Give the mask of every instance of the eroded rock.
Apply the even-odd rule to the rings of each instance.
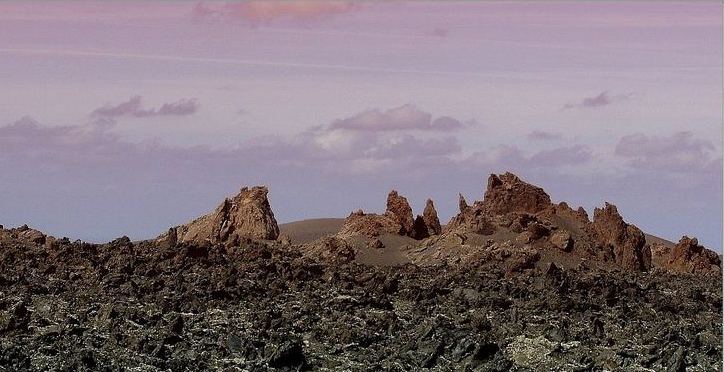
[[[698,244],[698,240],[684,235],[674,247],[669,249],[662,247],[656,252],[661,256],[661,264],[664,269],[674,272],[709,275],[720,275],[721,271],[721,259],[716,253]]]
[[[570,233],[565,230],[557,230],[551,234],[550,238],[550,242],[556,247],[563,251],[567,252],[571,250],[573,246],[573,240]]]
[[[243,187],[235,197],[226,199],[211,213],[201,217],[185,225],[176,227],[177,242],[181,243],[190,242],[200,243],[207,242],[214,244],[222,243],[230,245],[236,245],[244,239],[276,240],[279,235],[279,228],[267,198],[268,190],[265,186],[257,186],[251,188]]]
[[[423,215],[418,215],[415,220],[411,236],[416,239],[423,239],[432,236],[441,234],[442,229],[433,201],[428,199],[424,210]]]
[[[523,181],[514,174],[508,172],[499,176],[494,174],[490,175],[482,206],[486,213],[490,215],[498,215],[513,212],[520,212],[535,213],[543,210],[551,206],[551,200],[548,194],[541,188],[527,183]]]
[[[414,220],[411,208],[406,198],[398,194],[397,190],[392,190],[388,195],[386,205],[386,210],[385,214],[389,216],[400,225],[399,235],[410,235],[413,230]]]
[[[388,214],[367,214],[359,210],[350,214],[346,219],[342,227],[337,235],[344,238],[359,236],[375,237],[387,234],[398,234],[401,228],[400,224]]]
[[[594,217],[592,225],[598,242],[604,247],[612,249],[616,264],[625,269],[637,271],[645,271],[649,269],[651,260],[651,253],[649,249],[645,248],[646,242],[644,233],[634,225],[626,223],[618,212],[616,206],[606,202],[604,208],[596,208],[594,211]]]

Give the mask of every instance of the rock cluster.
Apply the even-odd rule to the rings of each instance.
[[[395,189],[388,194],[386,205],[386,210],[384,214],[365,213],[361,210],[352,213],[346,218],[338,236],[347,238],[356,236],[377,237],[382,235],[391,234],[411,237],[417,240],[440,234],[442,229],[432,200],[428,199],[423,214],[413,218],[412,210],[407,199],[399,194]]]
[[[438,235],[443,231],[432,199],[428,199],[422,215],[418,215],[415,220],[411,236],[416,239],[423,239],[431,236]]]
[[[464,232],[489,235],[497,231],[495,220],[502,216],[513,214],[533,214],[552,208],[551,199],[542,188],[526,183],[512,173],[507,173],[500,175],[491,174],[488,179],[483,201],[476,201],[469,206],[462,194],[459,195],[459,204],[460,212],[447,224],[446,232]]]
[[[192,242],[198,244],[210,243],[217,244],[238,245],[242,240],[247,239],[276,240],[279,235],[279,228],[268,200],[268,189],[264,186],[257,186],[251,188],[243,187],[237,195],[232,198],[227,198],[211,213],[201,217],[187,224],[173,228],[161,238],[173,243],[185,243]]]
[[[512,233],[518,234],[513,240],[518,244],[533,244],[542,249],[549,247],[556,248],[563,252],[574,252],[581,258],[608,261],[625,270],[645,271],[651,268],[651,254],[643,232],[635,226],[625,222],[614,205],[607,203],[604,208],[595,210],[593,222],[589,221],[586,211],[582,208],[574,210],[565,203],[553,204],[550,197],[542,188],[526,183],[512,173],[507,173],[500,175],[490,174],[483,200],[469,205],[461,194],[459,202],[460,211],[446,226],[445,233],[491,235],[497,232],[504,235]]]
[[[4,229],[3,225],[0,225],[0,239],[4,235],[20,239],[26,242],[39,246],[43,245],[52,246],[57,240],[57,239],[38,230],[30,227],[26,224],[25,224],[16,228]],[[63,239],[67,241],[67,238]]]
[[[0,232],[0,371],[92,370],[182,370],[467,370],[722,370],[722,330],[721,257],[685,236],[674,246],[654,245],[652,258],[643,232],[623,220],[616,207],[608,203],[595,211],[591,222],[583,209],[574,210],[564,203],[552,204],[544,191],[509,174],[490,178],[484,200],[469,205],[460,195],[460,212],[442,232],[433,201],[428,200],[422,214],[414,218],[407,199],[392,191],[384,214],[351,213],[339,235],[328,235],[303,246],[291,244],[289,237],[280,236],[264,187],[243,188],[238,196],[226,200],[212,213],[172,230],[157,241],[134,242],[125,236],[103,245],[56,240],[26,226]],[[389,257],[403,255],[410,260],[391,267],[382,261],[364,264],[364,256]],[[346,239],[347,234],[367,235],[372,239]],[[642,275],[652,265],[661,269]],[[588,264],[572,264],[572,257]]]
[[[361,209],[350,214],[346,219],[342,227],[337,235],[346,238],[357,236],[375,237],[388,234],[399,234],[402,229],[402,227],[397,220],[386,213],[381,215],[370,213],[365,213]]]

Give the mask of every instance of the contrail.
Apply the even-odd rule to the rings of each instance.
[[[38,49],[8,48],[0,48],[0,53],[73,56],[108,58],[133,59],[163,61],[194,62],[239,65],[262,67],[282,67],[350,71],[414,74],[431,75],[442,75],[476,77],[500,77],[499,74],[488,74],[464,72],[399,69],[375,67],[342,65],[288,62],[278,62],[258,60],[222,58],[192,57],[148,54],[104,52],[76,50]]]
[[[351,71],[393,74],[407,74],[449,76],[470,77],[489,79],[499,78],[508,79],[539,80],[544,80],[552,78],[540,74],[546,72],[564,72],[568,74],[583,73],[590,74],[591,71],[580,69],[571,69],[551,71],[539,70],[535,71],[503,72],[498,71],[490,73],[432,70],[418,70],[346,65],[288,62],[280,62],[244,59],[196,57],[130,53],[120,53],[100,51],[44,49],[10,48],[0,48],[0,53],[12,54],[76,56],[104,58],[132,59],[143,60],[189,62],[237,65],[260,67],[272,67],[295,68],[326,70]],[[686,66],[682,67],[661,67],[646,70],[649,72],[654,71],[674,72],[691,71],[710,71],[718,68],[707,66]],[[617,71],[596,70],[600,73],[617,73]]]

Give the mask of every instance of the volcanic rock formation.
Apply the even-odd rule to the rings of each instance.
[[[346,219],[342,227],[337,235],[341,237],[351,237],[358,236],[375,237],[387,234],[399,234],[402,228],[398,221],[386,213],[381,215],[377,214],[366,214],[361,209],[350,214]]]
[[[215,244],[238,245],[242,240],[247,239],[276,240],[279,235],[279,229],[267,197],[268,189],[264,186],[258,186],[250,188],[243,187],[235,197],[226,199],[211,213],[203,216],[187,224],[173,228],[161,238],[171,243],[182,243],[191,242],[199,244],[208,243]]]
[[[406,198],[398,194],[397,190],[392,190],[388,195],[386,205],[386,210],[385,214],[393,218],[400,226],[399,235],[407,235],[412,234],[414,222],[412,210]]]
[[[412,209],[405,197],[400,195],[395,189],[388,194],[386,205],[386,210],[384,214],[366,214],[361,210],[351,213],[346,219],[338,235],[339,237],[348,238],[357,236],[376,237],[387,234],[407,236],[417,239],[423,239],[440,233],[441,228],[433,202],[428,199],[423,215],[418,215],[416,219],[413,219]]]
[[[614,258],[616,263],[623,268],[633,270],[648,270],[651,265],[651,255],[650,248],[646,245],[646,241],[644,233],[634,225],[627,224],[620,215],[615,205],[606,203],[603,209],[594,209],[594,217],[592,225],[599,242],[606,248],[610,248],[613,252]]]
[[[489,176],[483,201],[475,201],[472,206],[469,206],[462,195],[459,196],[460,213],[454,217],[447,225],[447,231],[467,232],[488,235],[492,234],[496,229],[493,219],[511,213],[526,213],[533,214],[552,207],[551,200],[542,188],[526,183],[512,173],[508,172],[499,176],[494,174]]]
[[[524,182],[514,174],[507,172],[499,176],[492,174],[490,175],[482,206],[485,211],[491,215],[499,215],[511,212],[520,212],[535,213],[547,208],[551,205],[551,200],[548,194],[541,188]]]
[[[447,224],[444,234],[497,236],[501,243],[508,241],[520,245],[531,245],[539,249],[554,249],[560,252],[571,253],[576,259],[609,262],[622,269],[636,271],[645,271],[651,267],[651,254],[644,235],[636,226],[627,224],[619,214],[615,206],[607,203],[603,209],[596,209],[593,223],[589,221],[587,213],[581,208],[574,210],[565,203],[553,204],[550,197],[542,188],[526,183],[512,173],[507,173],[500,175],[490,175],[483,200],[469,205],[461,194],[459,200],[460,212]]]
[[[654,258],[661,267],[669,271],[685,273],[708,275],[720,275],[721,271],[721,259],[716,253],[701,246],[696,238],[690,238],[684,235],[674,247],[669,248],[662,245],[657,245],[652,248]]]
[[[423,239],[431,236],[438,235],[441,233],[442,228],[440,224],[436,209],[432,200],[428,199],[422,215],[416,217],[411,236],[416,239]]]

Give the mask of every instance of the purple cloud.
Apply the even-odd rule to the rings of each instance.
[[[615,149],[615,155],[628,159],[631,166],[639,169],[680,172],[707,172],[721,168],[722,158],[715,156],[717,150],[710,141],[695,138],[691,132],[686,131],[673,134],[667,137],[649,136],[640,133],[626,136],[621,138]]]
[[[477,164],[477,166],[488,166],[498,168],[525,169],[529,170],[543,168],[550,168],[581,165],[587,163],[593,159],[593,155],[588,147],[583,145],[564,146],[537,152],[531,155],[526,155],[522,149],[514,145],[500,145],[488,151],[478,152],[465,161],[468,163]]]
[[[535,130],[527,135],[527,138],[531,140],[549,141],[553,141],[562,139],[562,135],[559,133],[554,133],[545,131]]]
[[[406,135],[400,138],[384,139],[378,142],[375,148],[371,149],[366,155],[376,159],[390,159],[419,158],[442,157],[458,153],[461,151],[461,147],[455,138],[451,137],[436,139],[429,139],[427,140],[419,139],[409,135]]]
[[[632,94],[624,94],[620,95],[610,96],[607,91],[604,91],[599,94],[595,96],[589,97],[585,97],[581,102],[577,103],[567,103],[562,109],[583,108],[593,108],[607,106],[617,102],[623,101],[631,98]]]
[[[589,162],[593,157],[591,151],[586,146],[580,145],[575,145],[571,146],[561,147],[553,149],[541,151],[531,156],[529,162],[537,166],[542,166],[553,167],[567,165],[577,165]]]
[[[335,121],[328,127],[333,130],[338,129],[344,129],[356,131],[368,131],[372,132],[391,131],[417,130],[422,131],[452,131],[462,129],[465,125],[458,120],[451,117],[445,116],[439,117],[433,120],[431,114],[420,110],[412,104],[407,104],[402,106],[389,109],[385,111],[381,111],[377,109],[364,111],[348,118]]]
[[[430,36],[438,37],[440,38],[444,38],[448,37],[449,33],[449,30],[445,28],[437,27],[439,28],[435,28],[430,32]]]
[[[359,8],[358,4],[348,1],[304,0],[297,1],[254,1],[218,3],[197,3],[192,9],[192,17],[197,20],[237,20],[247,22],[253,25],[269,24],[277,20],[287,20],[307,22],[350,12]]]
[[[673,182],[662,172],[642,172],[638,169],[625,169],[613,176],[609,174],[577,175],[576,168],[594,160],[589,148],[579,145],[557,147],[530,154],[516,146],[500,146],[465,156],[455,137],[419,137],[430,133],[397,133],[341,130],[320,126],[288,137],[272,136],[251,139],[234,148],[216,149],[205,147],[170,147],[151,141],[139,143],[131,142],[115,134],[115,121],[101,118],[84,124],[65,126],[44,126],[28,117],[0,129],[0,173],[7,176],[0,178],[0,202],[5,226],[30,222],[51,233],[104,241],[128,233],[138,237],[151,237],[171,226],[204,213],[218,202],[219,195],[227,195],[243,184],[269,184],[272,188],[272,202],[281,221],[320,216],[341,216],[356,207],[368,207],[380,202],[379,197],[392,187],[410,191],[408,196],[420,202],[431,196],[440,201],[439,210],[443,219],[449,218],[456,210],[455,195],[457,191],[480,196],[486,174],[510,170],[544,187],[557,199],[587,206],[597,205],[604,196],[619,203],[619,207],[632,213],[641,211],[634,221],[649,221],[644,213],[663,215],[676,209],[676,217],[661,217],[665,225],[650,224],[651,232],[670,231],[672,235],[702,231],[711,227],[683,223],[705,213],[712,226],[722,223],[715,203],[721,200],[721,170],[685,178],[686,182]],[[666,157],[667,152],[660,150],[661,145],[685,154],[711,153],[710,145],[687,134],[661,138],[636,135],[622,139],[616,155],[633,159]],[[45,207],[41,210],[29,207],[27,200]],[[664,205],[658,202],[663,194],[671,201]],[[627,185],[625,192],[619,187],[621,183]]]
[[[122,117],[134,117],[171,116],[182,116],[191,115],[197,112],[199,107],[198,101],[194,98],[188,99],[184,99],[171,103],[165,103],[158,109],[151,108],[147,109],[143,108],[141,96],[137,95],[130,98],[129,100],[116,105],[107,104],[93,111],[91,115],[97,117],[113,118]]]

